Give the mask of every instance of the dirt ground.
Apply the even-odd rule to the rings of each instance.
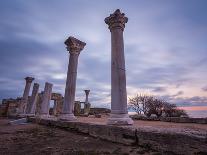
[[[7,119],[0,118],[0,154],[3,155],[52,155],[94,155],[98,154],[105,155],[131,155],[136,154],[153,155],[157,155],[161,154],[155,151],[146,148],[142,148],[133,146],[128,146],[120,144],[110,142],[91,137],[87,135],[61,129],[42,126],[36,124],[12,125],[9,124],[9,120]]]

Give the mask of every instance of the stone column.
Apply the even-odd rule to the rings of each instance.
[[[85,103],[88,103],[88,98],[90,90],[84,90],[86,96]]]
[[[65,42],[66,47],[67,45],[67,50],[68,50],[70,54],[69,59],[69,63],[68,68],[66,85],[64,99],[63,108],[60,117],[59,117],[61,120],[72,121],[76,119],[73,113],[74,107],[75,96],[76,84],[77,71],[78,61],[78,57],[80,53],[83,49],[86,44],[86,43],[83,42],[73,37],[69,37]]]
[[[49,114],[49,109],[51,97],[52,91],[52,86],[54,86],[50,83],[46,82],[45,85],[44,91],[43,93],[42,102],[40,106],[41,107],[40,112],[40,116],[43,117],[47,118]]]
[[[88,98],[90,90],[84,90],[86,95],[86,97],[84,107],[84,114],[87,115],[89,114],[90,110],[90,104],[88,100]]]
[[[37,101],[39,88],[39,84],[38,83],[34,83],[33,88],[32,94],[30,102],[28,102],[26,114],[29,114],[34,115],[35,113],[35,112]]]
[[[129,125],[133,124],[133,122],[131,118],[129,118],[127,108],[127,100],[126,83],[125,66],[124,47],[123,32],[125,27],[125,23],[127,23],[128,19],[123,12],[122,14],[118,8],[115,12],[105,19],[105,23],[108,24],[111,34],[111,114],[109,118],[107,123],[110,124],[125,125]]]
[[[28,102],[28,98],[30,90],[31,84],[34,79],[33,77],[27,77],[25,78],[26,82],[26,83],[22,99],[19,112],[21,113],[19,114],[25,114],[26,112],[26,107]]]

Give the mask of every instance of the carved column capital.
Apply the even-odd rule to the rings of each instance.
[[[129,18],[125,17],[125,14],[120,12],[120,10],[118,9],[112,14],[110,14],[110,16],[105,18],[105,22],[109,27],[110,31],[114,29],[121,29],[123,31],[125,27],[125,23],[129,22],[128,21],[128,19]]]
[[[86,43],[83,42],[75,38],[70,36],[64,43],[65,43],[66,47],[70,54],[80,54],[80,53],[83,49],[86,44]]]
[[[32,81],[36,78],[30,77],[26,77],[25,79],[27,83],[32,83]]]
[[[90,91],[91,90],[84,90],[86,95],[88,95]]]

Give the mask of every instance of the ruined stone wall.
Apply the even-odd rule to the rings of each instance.
[[[17,116],[19,111],[19,109],[21,102],[21,98],[17,97],[19,98],[14,99],[10,98],[11,99],[4,99],[3,98],[2,103],[0,107],[0,116],[6,116],[10,117]]]

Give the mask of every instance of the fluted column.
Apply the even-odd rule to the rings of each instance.
[[[52,86],[54,86],[50,83],[46,82],[45,84],[44,93],[43,91],[42,101],[40,107],[40,117],[42,117],[47,118],[49,114],[50,103],[52,91]]]
[[[62,110],[61,114],[59,118],[62,120],[71,121],[76,119],[73,112],[74,110],[75,93],[76,87],[77,70],[78,64],[78,58],[80,53],[83,49],[86,44],[86,43],[83,42],[73,37],[69,37],[65,42],[66,47],[67,45],[67,49],[69,52],[69,62],[67,76],[66,86],[65,90],[64,101]]]
[[[35,113],[36,106],[37,102],[38,93],[39,89],[39,84],[38,83],[34,83],[33,88],[32,95],[31,96],[31,100],[28,102],[26,114],[34,115]]]
[[[30,90],[31,84],[34,79],[33,77],[26,77],[26,79],[25,77],[26,83],[22,99],[19,111],[21,115],[22,114],[25,114],[26,113],[26,109],[28,101],[28,98]]]
[[[124,49],[124,45],[123,32],[125,27],[125,23],[127,23],[128,19],[123,12],[122,14],[118,8],[114,13],[109,15],[109,17],[105,18],[105,22],[109,27],[111,34],[111,113],[110,118],[109,118],[107,123],[109,124],[126,125],[133,124],[133,122],[131,118],[129,118],[127,108],[127,98],[126,85],[125,64]]]

